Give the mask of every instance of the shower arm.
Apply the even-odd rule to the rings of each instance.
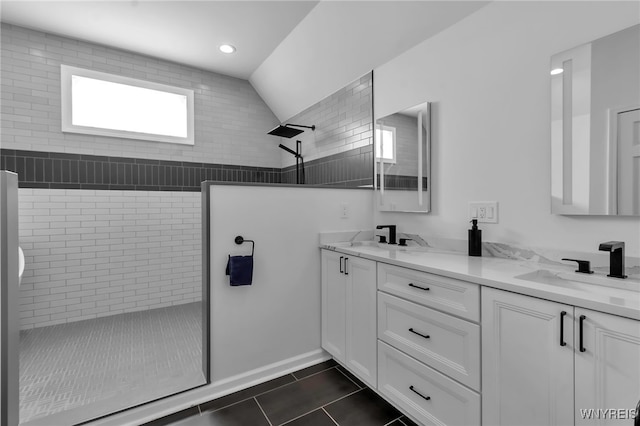
[[[288,127],[292,127],[307,128],[313,130],[311,131],[315,131],[316,126],[315,125],[309,126],[304,125],[290,124],[286,124],[283,126]]]

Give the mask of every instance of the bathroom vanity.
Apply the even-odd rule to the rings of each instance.
[[[622,415],[632,416],[640,391],[640,284],[637,276],[618,282],[603,277],[591,277],[586,283],[574,278],[570,269],[559,266],[541,270],[538,264],[499,258],[472,258],[463,254],[423,247],[401,248],[377,244],[338,243],[322,245],[322,346],[347,368],[419,424],[486,425],[543,424],[547,425],[592,424],[619,424],[619,420],[600,419],[598,423],[582,417],[585,409],[626,410]]]

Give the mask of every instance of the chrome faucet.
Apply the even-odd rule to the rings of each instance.
[[[628,278],[625,274],[625,243],[620,241],[610,241],[599,244],[599,251],[606,251],[610,252],[610,273],[606,276],[618,278]]]
[[[388,244],[392,244],[395,245],[396,243],[396,225],[380,225],[375,227],[377,228],[375,229],[381,229],[388,228],[389,230],[389,239]]]

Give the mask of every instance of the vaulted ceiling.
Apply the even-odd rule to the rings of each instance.
[[[5,22],[149,55],[240,78],[249,80],[281,121],[285,120],[364,74],[431,36],[454,24],[488,3],[483,1],[193,1],[1,1],[0,18]],[[231,55],[222,54],[217,47],[225,42],[237,47],[237,52]]]

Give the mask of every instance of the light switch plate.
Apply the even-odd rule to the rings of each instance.
[[[478,223],[498,223],[498,202],[494,201],[472,201],[474,202],[469,202],[469,206],[468,210],[469,220],[476,219],[478,220]]]
[[[348,203],[341,203],[340,208],[340,217],[343,218],[349,218],[349,207]]]

